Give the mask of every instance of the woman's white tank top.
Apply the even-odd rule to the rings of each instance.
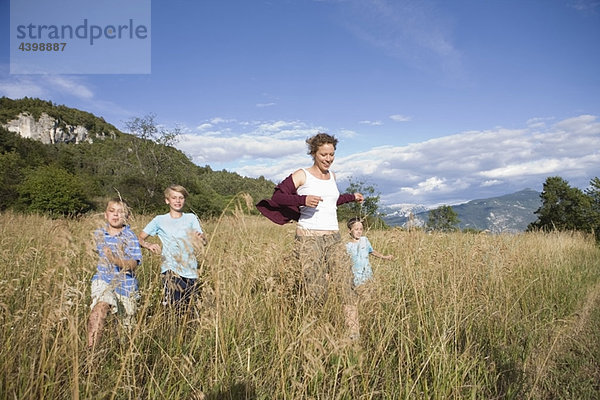
[[[303,169],[305,173],[306,177],[305,183],[297,188],[297,193],[301,195],[314,195],[322,197],[323,199],[316,208],[300,206],[300,217],[298,223],[301,228],[312,230],[339,230],[337,215],[337,200],[339,196],[339,191],[332,172],[328,180],[322,180],[315,177],[307,170]]]

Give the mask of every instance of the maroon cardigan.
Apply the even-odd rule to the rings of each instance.
[[[257,209],[266,217],[277,224],[282,225],[292,221],[298,221],[300,214],[299,207],[305,205],[306,195],[299,195],[295,186],[291,175],[290,175],[276,186],[273,194],[270,199],[264,199],[256,204]],[[354,194],[347,193],[339,195],[337,202],[337,205],[339,205],[355,201]]]

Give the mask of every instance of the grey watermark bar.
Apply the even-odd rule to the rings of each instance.
[[[151,68],[151,0],[10,0],[10,74],[150,74]]]

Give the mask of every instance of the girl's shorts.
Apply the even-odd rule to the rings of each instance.
[[[90,307],[93,309],[99,302],[103,302],[108,303],[111,307],[111,313],[116,314],[121,309],[123,310],[126,316],[132,316],[135,314],[137,306],[137,296],[126,296],[116,293],[114,287],[110,284],[100,279],[92,280],[91,287],[91,294],[92,302]]]

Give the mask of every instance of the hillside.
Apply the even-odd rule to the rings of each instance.
[[[239,193],[249,193],[255,200],[270,196],[275,183],[263,178],[249,178],[227,171],[214,171],[208,166],[201,167],[193,163],[184,153],[172,146],[161,144],[159,140],[151,140],[125,133],[93,114],[43,100],[25,98],[16,101],[2,96],[0,100],[0,210],[12,209],[47,213],[76,215],[99,209],[107,197],[122,196],[137,212],[150,213],[164,211],[163,189],[176,182],[186,187],[191,195],[187,202],[190,210],[204,216],[219,215]]]
[[[492,198],[473,200],[463,204],[452,206],[453,210],[457,213],[460,221],[459,229],[471,228],[478,230],[487,230],[494,233],[509,232],[523,232],[529,224],[538,218],[534,213],[541,205],[540,193],[530,189],[525,189],[514,193]],[[396,211],[387,215],[383,219],[391,226],[404,226],[408,220],[408,215],[411,210],[418,210],[414,214],[417,225],[424,225],[428,218],[428,210],[423,210],[423,207],[417,208],[407,209],[402,212]]]
[[[117,128],[100,117],[97,117],[90,113],[61,105],[56,105],[49,101],[33,98],[26,98],[15,100],[5,97],[0,97],[0,126],[25,138],[31,138],[47,144],[65,142],[65,143],[87,141],[92,142],[94,138],[114,137],[122,133]]]

